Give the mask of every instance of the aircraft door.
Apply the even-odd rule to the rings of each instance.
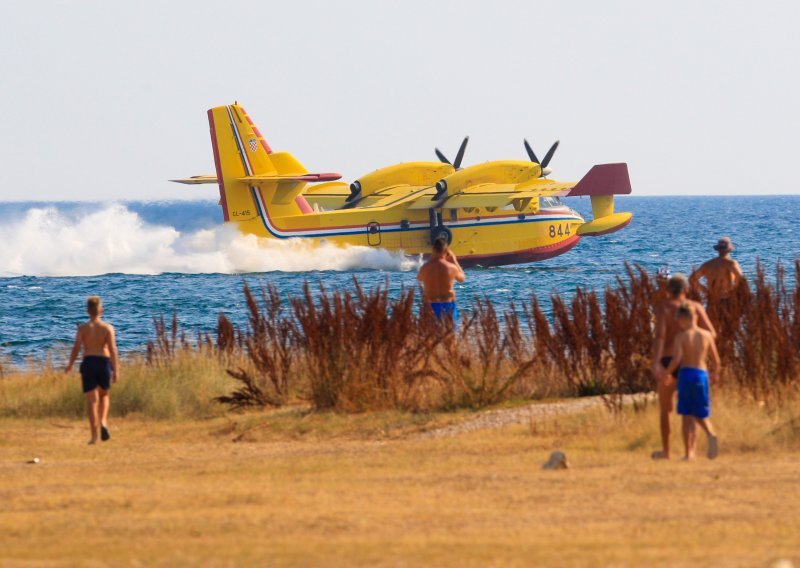
[[[381,234],[380,223],[376,222],[371,222],[367,224],[367,234],[368,244],[371,246],[379,246],[381,243]]]

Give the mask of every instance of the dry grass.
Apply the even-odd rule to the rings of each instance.
[[[547,318],[537,298],[499,312],[487,299],[477,298],[457,329],[436,323],[430,311],[419,305],[414,288],[390,298],[387,286],[365,291],[355,282],[349,290],[320,290],[315,296],[307,285],[301,297],[281,298],[274,286],[255,293],[245,286],[244,294],[249,312],[248,326],[239,330],[221,313],[215,339],[205,335],[188,340],[175,313],[169,326],[162,316],[154,319],[155,334],[144,356],[124,362],[124,380],[114,389],[115,414],[139,413],[156,418],[217,416],[225,410],[213,408],[212,399],[234,409],[276,407],[308,401],[315,409],[351,412],[396,410],[422,412],[476,408],[519,399],[603,395],[610,409],[620,411],[624,395],[651,390],[650,355],[653,336],[652,308],[665,297],[665,282],[651,278],[642,268],[627,267],[627,273],[601,295],[579,289],[570,301],[552,296],[553,315]],[[784,394],[800,387],[800,278],[787,287],[782,266],[778,266],[776,282],[768,283],[760,266],[754,283],[741,286],[733,302],[724,305],[709,297],[709,312],[720,331],[719,343],[724,365],[723,383],[747,392],[751,399],[781,406]],[[19,377],[0,366],[0,416],[79,416],[82,404],[59,375],[46,368]]]
[[[226,362],[204,349],[183,349],[179,349],[168,359],[161,358],[157,365],[135,357],[122,362],[122,379],[112,387],[112,415],[122,417],[131,415],[157,419],[192,418],[204,418],[220,416],[226,411],[212,399],[229,391],[234,384],[226,372]],[[81,417],[85,414],[84,398],[81,393],[80,377],[77,372],[67,375],[56,369],[46,367],[32,372],[15,372],[0,380],[0,417],[38,418]]]
[[[420,439],[413,432],[453,418],[388,412],[354,416],[281,410],[237,416],[237,425],[224,418],[201,422],[116,420],[111,443],[87,448],[83,422],[4,419],[0,425],[0,565],[272,565],[435,565],[439,566],[538,565],[767,566],[778,557],[800,561],[800,489],[796,481],[800,452],[797,416],[726,396],[715,399],[715,417],[724,445],[718,461],[656,463],[647,458],[657,439],[655,409],[616,416],[605,412],[561,418],[447,439]],[[573,469],[558,473],[539,468],[555,447],[566,451]],[[35,455],[43,459],[39,466],[24,463]]]

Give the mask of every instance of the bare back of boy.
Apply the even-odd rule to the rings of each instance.
[[[103,321],[90,321],[80,325],[78,331],[78,338],[82,347],[84,357],[89,356],[99,356],[111,358],[114,341],[114,331],[111,325]]]
[[[694,327],[680,333],[676,337],[676,345],[679,347],[681,366],[691,368],[704,370],[708,370],[707,361],[710,352],[714,346],[714,340],[712,335],[708,331],[698,327]]]

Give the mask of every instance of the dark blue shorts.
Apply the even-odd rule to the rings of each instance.
[[[704,370],[692,368],[681,368],[679,373],[677,390],[678,396],[677,412],[682,415],[691,416],[698,418],[706,418],[710,416],[710,406],[708,372]]]
[[[660,363],[665,370],[667,369],[672,361],[673,358],[671,356],[667,356],[660,359]],[[674,372],[673,370],[672,376],[677,379],[680,369],[678,366]]]
[[[108,391],[111,386],[112,368],[110,359],[108,357],[91,355],[84,357],[80,367],[84,393],[90,392],[98,388]]]
[[[437,319],[441,320],[444,316],[451,317],[454,322],[458,322],[458,311],[455,302],[431,302],[431,306]]]

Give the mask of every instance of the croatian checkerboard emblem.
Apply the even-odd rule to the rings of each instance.
[[[254,138],[250,138],[248,142],[251,152],[255,152],[256,151],[258,146],[258,140]]]

